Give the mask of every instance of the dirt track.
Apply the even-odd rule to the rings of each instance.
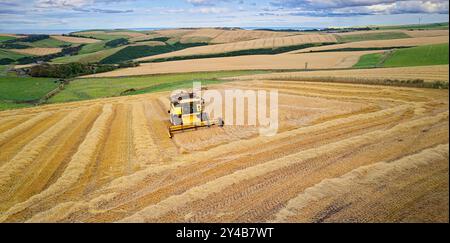
[[[178,134],[171,141],[167,136],[167,93],[143,95],[45,106],[36,108],[0,112],[0,222],[108,222],[112,221],[143,222],[332,222],[354,221],[375,222],[448,222],[448,125],[448,90],[397,88],[374,86],[260,80],[228,83],[216,86],[220,90],[232,88],[255,89],[278,89],[280,93],[280,131],[274,137],[260,137],[255,128],[249,126],[202,129]]]

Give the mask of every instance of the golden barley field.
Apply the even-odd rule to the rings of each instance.
[[[162,36],[167,36],[178,40],[183,43],[188,43],[194,41],[200,41],[209,42],[215,44],[236,42],[253,40],[257,39],[270,38],[282,37],[286,36],[295,35],[295,33],[285,32],[264,31],[260,30],[227,29],[219,28],[194,28],[190,29],[176,29],[158,30],[153,32]]]
[[[304,53],[322,51],[329,50],[333,50],[347,48],[383,48],[390,49],[398,47],[408,47],[447,43],[449,42],[449,36],[447,35],[445,36],[431,36],[408,38],[403,39],[383,40],[374,40],[353,42],[347,43],[314,47],[304,49],[290,52],[291,53]]]
[[[356,83],[366,80],[401,80],[405,81],[419,79],[428,82],[440,81],[449,83],[449,65],[434,65],[432,66],[404,67],[392,68],[361,69],[343,70],[327,70],[319,71],[297,72],[274,73],[264,74],[245,76],[241,76],[237,78],[229,78],[233,80],[258,80],[262,79],[275,80],[286,80],[309,81],[329,81],[349,82],[353,81]]]
[[[292,54],[264,55],[256,55],[228,57],[197,59],[177,61],[172,61],[157,63],[143,63],[138,67],[121,69],[108,72],[85,76],[83,77],[111,77],[132,76],[153,74],[178,73],[212,71],[237,70],[272,70],[305,69],[306,66],[309,69],[327,69],[350,68],[358,62],[362,55],[374,53],[381,53],[384,51],[356,51],[346,52],[342,51],[340,52],[316,53]]]
[[[277,135],[270,137],[260,136],[256,127],[243,125],[208,128],[178,133],[171,139],[167,136],[168,116],[168,92],[76,102],[0,112],[0,222],[448,222],[449,208],[449,153],[449,117],[448,90],[389,87],[385,86],[273,80],[260,79],[227,82],[207,87],[222,92],[228,89],[279,90],[279,129]]]
[[[35,47],[37,48],[18,49],[11,49],[11,51],[23,54],[39,56],[43,56],[57,53],[61,52],[62,48],[41,48]]]
[[[75,37],[71,36],[55,35],[50,36],[54,39],[55,39],[66,42],[78,44],[86,44],[100,42],[100,40],[89,38]]]
[[[161,58],[178,57],[182,56],[201,55],[215,54],[222,53],[226,53],[235,51],[256,49],[265,48],[275,48],[280,47],[314,43],[333,43],[337,41],[334,35],[326,34],[302,34],[304,35],[287,36],[267,38],[263,38],[252,40],[232,42],[232,43],[219,44],[195,47],[188,48],[183,50],[147,57],[136,59],[139,61],[143,61]]]

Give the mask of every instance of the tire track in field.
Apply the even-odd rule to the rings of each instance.
[[[392,161],[440,143],[448,143],[448,102],[441,97],[447,95],[443,92],[420,90],[358,85],[352,88],[315,83],[296,85],[278,83],[271,87],[306,93],[313,88],[312,94],[292,94],[291,98],[282,97],[284,104],[294,103],[305,107],[305,116],[320,118],[313,122],[294,125],[288,131],[282,130],[274,137],[249,137],[241,136],[245,129],[236,127],[223,135],[227,140],[230,136],[237,140],[206,147],[202,139],[209,139],[207,135],[222,135],[223,131],[211,130],[192,132],[194,138],[176,137],[197,146],[204,146],[204,150],[185,153],[166,137],[167,114],[160,97],[166,93],[100,100],[45,107],[42,112],[55,112],[61,117],[77,109],[91,105],[113,104],[114,111],[106,123],[104,135],[96,145],[96,150],[75,183],[54,196],[49,195],[22,209],[17,207],[46,192],[56,184],[63,185],[59,177],[65,177],[75,154],[79,152],[84,139],[88,140],[94,126],[96,115],[82,132],[73,132],[73,142],[67,141],[71,135],[65,133],[50,142],[51,146],[62,143],[71,145],[73,149],[66,154],[63,145],[49,149],[49,159],[39,157],[34,164],[33,172],[22,176],[31,184],[23,184],[14,197],[15,202],[8,206],[8,217],[0,219],[10,222],[107,222],[121,220],[154,206],[163,206],[175,197],[186,197],[187,193],[205,189],[187,200],[148,220],[162,222],[188,221],[193,222],[242,221],[263,222],[273,219],[276,213],[291,199],[296,197],[306,189],[327,178],[336,178],[359,167],[385,160]],[[429,173],[420,180],[403,183],[397,193],[405,203],[396,204],[395,192],[375,195],[365,204],[355,204],[354,211],[350,210],[344,196],[337,201],[325,201],[308,215],[312,221],[338,221],[342,219],[351,220],[354,214],[365,220],[376,221],[382,219],[394,220],[404,219],[406,213],[411,212],[409,219],[426,218],[424,206],[436,204],[436,208],[445,209],[445,205],[438,201],[448,190],[448,185],[441,184],[445,179],[445,170],[436,170]],[[114,151],[113,146],[122,151],[128,150],[127,173],[117,173],[108,169],[107,150],[117,158],[123,158]],[[337,116],[328,115],[314,99],[304,98],[308,95],[326,97],[325,103],[341,102],[345,114]],[[151,155],[153,150],[166,155],[160,162],[146,165],[135,173],[133,165],[138,153]],[[251,171],[250,177],[243,177],[222,189],[210,186],[242,171]],[[389,212],[378,217],[363,212],[366,207],[373,207],[382,213],[383,207],[390,208]],[[270,84],[256,82],[245,85],[238,83],[232,87],[268,88]],[[258,175],[260,166],[269,164],[275,161],[279,162],[273,169]],[[316,152],[316,156],[295,162],[296,156],[305,156],[304,151]],[[299,114],[291,115],[287,112],[281,120],[298,119]],[[343,141],[352,141],[356,144],[339,147],[333,147]],[[24,146],[45,131],[31,136],[20,146]],[[201,200],[195,199],[203,193],[211,193]],[[430,119],[443,116],[442,120],[433,123]],[[348,106],[345,101],[354,101],[357,106]],[[127,107],[128,115],[121,113],[121,107]],[[77,133],[82,134],[79,143],[74,139]],[[144,118],[133,119],[138,115],[144,113]],[[30,109],[35,115],[41,109]],[[36,187],[35,191],[28,189],[28,185]],[[302,96],[299,103],[293,97]],[[125,143],[119,142],[120,138],[127,138]],[[386,204],[379,203],[384,196]],[[132,117],[126,120],[121,114]],[[26,110],[15,113],[20,116]],[[373,139],[366,135],[377,135]],[[142,144],[138,150],[135,144]],[[318,151],[323,148],[331,150]],[[365,103],[370,105],[358,106]]]
[[[207,158],[202,162],[198,162],[192,161],[188,168],[184,167],[172,172],[175,177],[171,176],[165,180],[169,182],[174,179],[173,183],[167,183],[168,189],[161,188],[161,189],[147,195],[144,194],[145,197],[139,198],[133,197],[130,201],[133,207],[137,206],[137,201],[139,201],[142,206],[154,202],[154,194],[161,195],[162,192],[167,191],[173,192],[172,186],[173,187],[177,188],[176,191],[181,191],[186,189],[192,186],[198,185],[205,181],[218,177],[226,171],[231,172],[240,168],[253,165],[258,163],[262,163],[274,157],[284,156],[289,149],[284,148],[283,145],[278,146],[267,144],[264,146],[257,146],[260,147],[264,147],[261,152],[254,151],[256,148],[249,150],[244,147],[237,155],[235,151],[236,158],[209,159]],[[308,143],[318,143],[312,138],[318,134],[313,134],[311,139],[299,137],[295,140],[289,140],[281,139],[282,141],[292,144],[292,150],[299,146],[307,146]],[[103,216],[98,214],[96,217],[110,217],[116,214],[118,215],[114,217],[105,219],[108,221],[120,217],[119,215],[124,213],[116,213],[110,212]],[[134,211],[125,204],[117,208],[117,211],[124,212]],[[132,186],[135,190],[142,186],[151,185],[153,181],[145,181],[143,185],[137,186]],[[253,155],[262,158],[266,158],[253,162],[251,159]],[[361,129],[367,129],[368,124],[366,119],[363,124],[364,128],[358,128]],[[342,131],[340,136],[345,136],[350,133]],[[380,121],[393,122],[387,119],[380,119]],[[326,130],[319,129],[316,131],[321,131],[326,134]],[[222,149],[218,148],[218,150],[226,151],[226,149]],[[322,139],[325,141],[331,137]],[[200,156],[196,159],[201,158],[205,156]],[[332,133],[332,138],[340,139],[335,137],[334,138]],[[219,155],[215,156],[216,157],[222,157]],[[104,221],[103,220],[94,220],[97,221]],[[357,126],[353,124],[353,127]]]
[[[251,167],[236,171],[232,173],[198,186],[189,189],[181,194],[169,197],[153,205],[149,206],[138,212],[120,221],[123,222],[151,222],[168,213],[181,207],[187,203],[199,200],[204,200],[209,196],[226,188],[236,183],[256,177],[297,164],[301,164],[322,154],[329,154],[332,152],[345,151],[345,149],[354,146],[366,145],[381,139],[388,135],[406,131],[410,129],[438,122],[444,119],[448,119],[448,112],[436,117],[420,119],[398,125],[391,129],[382,131],[376,131],[359,136],[353,137],[334,143],[328,144],[322,147],[307,150],[278,159]]]
[[[374,126],[380,126],[385,122],[389,124],[397,121],[402,116],[395,118],[395,115],[391,121],[389,112],[379,114],[386,115],[386,119],[377,119],[381,117],[375,116],[372,119],[376,120],[375,124],[369,123],[367,119],[363,120],[359,126],[352,120],[346,119],[354,123],[345,126],[341,129],[336,128],[324,131],[324,126],[317,127],[312,133],[309,139],[306,134],[298,135],[293,134],[291,138],[279,138],[280,142],[271,142],[264,146],[252,147],[240,146],[234,149],[234,153],[232,147],[227,149],[223,148],[216,148],[219,152],[229,151],[237,156],[229,158],[224,154],[223,156],[217,153],[210,154],[211,157],[206,156],[209,152],[205,152],[205,156],[198,154],[193,156],[197,158],[205,158],[200,162],[195,162],[195,158],[186,160],[192,161],[188,168],[182,167],[178,170],[173,172],[176,176],[173,183],[179,181],[179,188],[183,187],[185,188],[189,185],[183,180],[189,180],[193,177],[207,179],[200,173],[205,173],[205,169],[211,177],[211,171],[221,171],[221,173],[226,170],[222,168],[214,168],[218,165],[224,165],[227,169],[231,171],[232,166],[239,168],[246,165],[250,162],[252,166],[253,157],[256,156],[267,159],[257,161],[262,162],[275,157],[283,156],[287,153],[286,151],[298,149],[299,146],[306,147],[312,146],[312,144],[318,143],[317,137],[321,134],[329,133],[331,130],[336,131],[331,136],[322,138],[323,143],[332,139],[340,139],[344,136],[348,136],[354,132],[363,133],[365,129]],[[133,186],[133,189],[152,184],[152,181],[145,181],[143,185]],[[191,180],[191,184],[195,181]],[[145,200],[142,204],[146,204]]]
[[[384,101],[405,102],[424,102],[429,101],[429,98],[409,94],[406,92],[395,92],[388,90],[381,90],[377,92],[369,91],[347,90],[341,89],[337,89],[333,87],[317,87],[317,85],[303,85],[299,84],[293,85],[289,89],[288,87],[290,86],[285,84],[282,86],[270,84],[270,85],[259,84],[258,86],[264,89],[276,89],[280,92],[290,94],[306,96],[319,97],[332,98],[337,100],[341,100],[346,98],[349,99],[376,101]],[[231,86],[228,84],[224,84],[224,86]],[[232,87],[236,87],[234,84]],[[240,85],[237,87],[241,87]]]
[[[307,162],[304,167],[300,166],[285,168],[287,169],[275,173],[267,174],[262,177],[247,181],[241,186],[238,184],[226,189],[221,193],[207,199],[195,207],[187,207],[189,212],[202,212],[199,207],[207,208],[206,205],[211,205],[208,215],[201,215],[191,220],[203,222],[214,222],[218,221],[225,222],[263,222],[271,218],[271,215],[275,212],[291,198],[309,186],[319,182],[325,178],[332,178],[343,174],[355,168],[383,160],[397,159],[399,155],[398,150],[407,153],[415,153],[420,150],[446,141],[446,137],[442,136],[434,141],[432,139],[439,136],[440,128],[434,129],[423,138],[430,142],[425,144],[415,145],[413,141],[407,139],[415,133],[411,132],[405,134],[401,134],[391,137],[386,137],[380,144],[372,144],[361,147],[353,147],[347,152],[341,152],[332,157],[318,158]],[[406,151],[402,151],[403,147],[411,148]],[[375,154],[379,150],[383,151],[383,153]],[[400,143],[398,138],[403,139]]]
[[[168,176],[164,173],[158,175],[156,168],[152,168],[147,171],[137,173],[129,178],[126,177],[115,182],[116,186],[112,187],[108,190],[99,191],[100,194],[106,194],[114,192],[122,195],[115,198],[115,199],[122,202],[122,205],[115,205],[114,202],[105,202],[102,208],[110,208],[111,212],[101,212],[97,209],[90,209],[98,212],[94,214],[94,218],[88,220],[84,217],[80,216],[76,217],[86,221],[110,221],[117,218],[124,212],[131,211],[130,206],[127,206],[128,202],[133,207],[144,206],[152,200],[152,190],[156,190],[159,187],[168,186],[170,187],[177,184],[184,188],[188,188],[189,185],[182,180],[189,180],[191,176],[205,181],[209,178],[213,179],[217,177],[217,172],[222,173],[228,169],[238,169],[244,166],[249,166],[266,161],[272,158],[277,158],[286,154],[286,150],[294,150],[299,146],[307,148],[319,143],[321,139],[323,143],[330,141],[337,140],[343,137],[361,133],[367,129],[375,129],[380,126],[384,127],[401,119],[408,118],[403,116],[401,110],[405,107],[400,107],[394,110],[388,111],[378,112],[370,117],[371,122],[367,119],[361,119],[365,116],[359,115],[353,119],[344,119],[346,125],[340,129],[336,127],[331,130],[336,131],[329,136],[325,136],[328,133],[326,127],[332,125],[320,126],[309,130],[310,135],[304,132],[300,136],[295,134],[289,139],[283,137],[265,145],[254,147],[250,150],[244,147],[240,147],[224,149],[216,148],[217,151],[235,150],[236,158],[230,158],[224,157],[219,154],[215,156],[211,155],[211,159],[205,156],[201,156],[191,159],[185,158],[186,162],[189,166],[172,171],[176,177]],[[263,158],[267,156],[267,159],[251,163],[251,154]],[[208,173],[208,177],[203,178],[202,173]],[[135,201],[142,197],[138,206]],[[198,158],[206,157],[199,163]],[[156,177],[147,175],[152,172]],[[213,159],[213,157],[218,157],[223,159]],[[380,116],[387,116],[381,120]],[[164,181],[160,183],[158,177]],[[324,136],[320,139],[315,139],[320,136]],[[79,212],[87,212],[87,209]],[[359,124],[354,122],[360,120]],[[196,182],[191,180],[191,184]],[[392,116],[391,112],[396,115]]]
[[[325,176],[330,177],[344,173],[353,167],[355,168],[362,164],[361,160],[366,163],[377,162],[379,158],[394,158],[399,154],[391,153],[381,154],[380,157],[371,156],[374,150],[379,149],[386,151],[398,151],[398,143],[394,136],[391,143],[387,144],[383,141],[383,147],[378,146],[371,150],[372,145],[367,146],[367,148],[351,148],[355,151],[335,153],[339,155],[334,157],[322,156],[294,166],[288,167],[282,170],[266,174],[251,180],[242,181],[242,183],[236,183],[224,189],[220,192],[215,193],[203,200],[196,201],[166,215],[158,219],[157,222],[183,222],[187,221],[192,222],[263,222],[269,218],[273,212],[278,210],[281,205],[308,186],[318,182]],[[441,137],[441,141],[445,141],[445,137]],[[423,146],[429,146],[434,143]]]
[[[319,213],[312,213],[310,207],[320,207],[325,209],[338,198],[348,194],[350,194],[347,200],[352,202],[353,206],[356,202],[363,206],[365,201],[370,202],[363,197],[375,197],[369,195],[375,193],[380,195],[380,192],[376,192],[372,185],[375,183],[385,191],[389,190],[383,187],[391,188],[392,191],[397,192],[396,184],[405,183],[399,177],[405,176],[406,172],[415,171],[415,173],[407,173],[416,177],[423,176],[424,167],[432,167],[436,164],[440,164],[448,158],[448,144],[444,145],[439,145],[433,148],[427,149],[413,155],[408,156],[392,162],[381,162],[367,166],[360,167],[338,178],[328,179],[308,188],[296,197],[290,200],[285,207],[278,212],[275,217],[275,222],[300,221],[309,221]],[[356,192],[362,193],[356,197]],[[423,173],[416,173],[421,170]],[[354,216],[351,218],[359,218]]]

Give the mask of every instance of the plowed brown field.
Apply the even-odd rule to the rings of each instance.
[[[256,128],[251,126],[230,126],[200,129],[176,134],[172,140],[168,138],[167,93],[159,93],[79,102],[0,112],[0,222],[294,222],[448,222],[449,207],[448,202],[448,157],[449,115],[448,90],[401,88],[344,84],[259,80],[231,82],[209,87],[221,91],[232,88],[253,89],[279,89],[279,133],[272,137],[259,136]]]

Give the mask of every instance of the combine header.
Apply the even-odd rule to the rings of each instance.
[[[216,125],[223,127],[224,123],[222,117],[215,120],[211,120],[204,110],[205,103],[204,100],[197,96],[193,93],[181,92],[177,94],[170,97],[170,110],[169,110],[171,126],[169,128],[169,137],[172,138],[174,133],[179,131],[183,131],[192,129],[196,129],[202,127],[208,127]]]

